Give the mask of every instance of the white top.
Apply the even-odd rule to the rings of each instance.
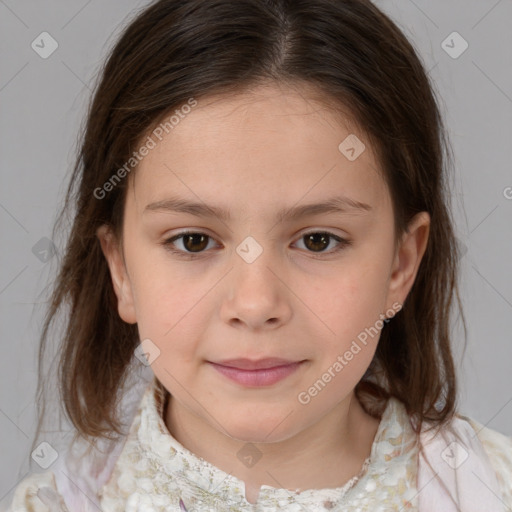
[[[247,503],[244,483],[189,451],[170,434],[164,422],[163,415],[165,397],[155,379],[144,390],[127,436],[103,455],[94,454],[84,455],[71,450],[66,457],[60,457],[53,467],[44,472],[30,475],[16,487],[10,512],[80,512],[84,511],[133,512],[137,511],[216,512],[276,511],[304,512],[380,512],[400,511],[441,512],[507,512],[512,509],[512,439],[461,416],[457,417],[435,437],[430,433],[423,433],[419,444],[410,424],[409,418],[402,403],[393,398],[389,400],[381,420],[368,458],[358,474],[341,487],[296,491],[262,485],[256,504]],[[420,452],[420,446],[425,450],[425,458]],[[425,463],[427,457],[433,469]]]

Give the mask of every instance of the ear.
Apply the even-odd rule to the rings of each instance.
[[[127,273],[123,255],[118,241],[110,229],[107,225],[103,225],[98,228],[96,233],[101,245],[102,250],[109,267],[114,289],[118,302],[118,311],[121,318],[126,322],[132,324],[136,323],[136,316],[131,283]]]
[[[423,256],[426,249],[429,235],[430,225],[430,217],[428,213],[424,211],[415,215],[409,224],[407,230],[403,236],[400,245],[396,252],[389,284],[388,297],[388,307],[397,302],[403,305],[407,297],[409,292],[413,285]]]

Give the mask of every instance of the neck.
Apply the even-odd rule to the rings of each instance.
[[[254,504],[257,499],[261,485],[292,490],[299,490],[341,487],[360,471],[366,458],[370,456],[372,444],[380,421],[368,415],[352,393],[317,422],[305,429],[278,442],[268,443],[234,439],[223,433],[202,418],[185,408],[170,395],[164,415],[167,428],[176,440],[191,452],[207,461],[223,471],[245,482],[246,500]]]

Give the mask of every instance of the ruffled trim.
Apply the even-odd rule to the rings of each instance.
[[[254,506],[245,499],[245,483],[189,451],[170,434],[164,422],[163,414],[167,392],[155,379],[154,386],[144,394],[139,411],[134,421],[124,459],[119,461],[118,470],[109,485],[105,487],[105,500],[102,507],[107,508],[116,495],[128,497],[136,495],[142,500],[141,491],[145,496],[152,495],[163,502],[178,504],[181,500],[180,510],[188,506],[196,510],[199,501],[202,505],[214,506],[216,510],[231,510],[226,504],[233,506],[238,510],[272,510],[281,508],[301,510],[305,506],[312,510],[330,510],[340,503],[348,507],[376,503],[384,497],[390,502],[398,503],[403,510],[413,510],[415,495],[416,464],[417,444],[402,404],[395,399],[390,399],[378,428],[373,444],[370,457],[366,460],[360,472],[341,487],[324,489],[310,489],[299,492],[265,485],[261,486],[257,502]],[[145,488],[140,490],[141,479]]]
[[[99,502],[98,491],[110,478],[118,458],[122,452],[129,436],[125,435],[116,440],[98,440],[95,447],[82,438],[70,443],[63,456],[58,458],[53,469],[58,491],[63,497],[66,504],[70,511],[97,512],[100,508]],[[142,397],[154,386],[154,375],[151,369],[138,365],[130,375],[121,402],[121,422],[131,427],[134,418],[139,412]]]
[[[240,493],[240,499],[245,497],[245,482],[231,475],[191,452],[186,448],[171,435],[165,424],[163,416],[169,393],[156,379],[153,389],[149,389],[144,397],[141,406],[141,425],[138,431],[138,438],[141,446],[149,456],[155,456],[163,460],[170,457],[174,462],[161,468],[171,477],[175,478],[177,468],[182,471],[189,483],[200,488],[199,490],[209,492],[224,484],[230,494],[233,488]],[[338,501],[345,495],[366,472],[369,467],[371,456],[364,461],[361,471],[342,486],[336,488],[314,489],[309,489],[302,491],[293,491],[266,485],[261,485],[257,503],[262,504],[275,499],[281,500],[293,497],[294,502],[309,505],[313,502]],[[191,473],[186,469],[191,460],[195,466],[195,470]]]

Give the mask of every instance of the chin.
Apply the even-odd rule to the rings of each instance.
[[[232,438],[238,441],[249,443],[275,443],[284,441],[291,437],[297,433],[297,425],[294,419],[294,415],[285,416],[281,413],[264,419],[260,418],[253,418],[249,415],[242,415],[231,420],[224,420],[221,425],[226,429],[221,432],[227,433]]]
[[[273,433],[269,435],[265,432],[256,432],[253,428],[247,429],[239,428],[241,429],[233,431],[232,429],[230,432],[231,436],[230,437],[235,440],[246,443],[259,444],[263,444],[276,443],[287,440],[291,435],[284,433],[277,436]],[[272,428],[268,428],[268,432],[270,432]]]

